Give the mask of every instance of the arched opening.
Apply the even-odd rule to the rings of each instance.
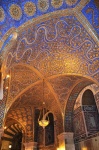
[[[21,145],[22,147],[21,143],[22,145],[22,132],[19,132],[15,134],[12,140],[12,143],[11,150],[21,150]]]
[[[74,107],[77,109],[74,109],[73,121],[74,133],[75,149],[77,150],[88,149],[88,150],[91,149],[93,150],[95,147],[95,150],[98,150],[98,140],[99,124],[99,116],[97,107],[96,102],[95,95],[94,95],[92,90],[85,88],[87,89],[81,92],[79,97],[78,100],[80,101],[81,98],[82,104],[79,105],[79,107]]]
[[[90,91],[89,89],[85,91],[82,97],[82,105],[89,105],[94,106],[92,105],[96,106],[95,99],[93,94],[91,90]]]
[[[12,150],[20,150],[24,148],[22,143],[23,141],[23,134],[22,127],[18,124],[13,124],[9,126],[10,127],[4,126],[7,128],[4,129],[4,133],[2,137],[2,143],[1,150],[7,149]]]
[[[98,126],[99,122],[99,116],[95,100],[94,96],[92,91],[88,89],[88,90],[85,91],[82,97],[82,107],[84,115],[85,122],[86,128],[87,132],[86,130],[88,136],[94,133],[99,131],[99,124]]]

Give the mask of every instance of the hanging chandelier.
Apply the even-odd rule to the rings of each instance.
[[[38,120],[39,126],[43,127],[44,129],[49,123],[49,121],[48,112],[45,106],[44,95],[44,78],[43,81],[43,106],[41,110],[40,111],[39,117]]]

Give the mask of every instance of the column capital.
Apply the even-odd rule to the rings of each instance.
[[[62,138],[66,139],[67,138],[73,138],[74,133],[72,132],[64,132],[58,135],[58,139]]]

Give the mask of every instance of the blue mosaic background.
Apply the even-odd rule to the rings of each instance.
[[[56,9],[57,8],[55,8],[51,5],[51,1],[49,0],[49,6],[47,10],[48,11],[43,12],[39,10],[37,4],[38,4],[38,0],[0,0],[0,8],[2,5],[3,10],[4,8],[5,17],[3,21],[1,22],[0,23],[0,29],[3,29],[1,30],[3,31],[0,30],[0,40],[6,32],[12,27],[16,27],[16,28],[18,27],[29,20],[33,18],[35,18],[44,14],[45,14],[55,11],[64,9],[76,7],[75,6],[81,1],[79,0],[75,3],[75,5],[70,6],[66,4],[66,2],[67,1],[63,0],[63,2],[62,6]],[[15,20],[10,16],[9,9],[12,4],[17,4],[22,10],[22,16],[20,20],[18,21]],[[27,16],[24,12],[24,6],[26,2],[31,2],[35,3],[36,7],[36,11],[34,15],[32,16]]]
[[[13,27],[17,28],[27,21],[42,15],[45,14],[53,12],[59,10],[67,9],[68,8],[72,8],[76,6],[80,1],[80,0],[77,1],[77,3],[75,3],[75,5],[70,6],[66,4],[66,0],[63,0],[63,5],[56,9],[57,8],[55,8],[51,5],[51,1],[49,1],[49,6],[47,10],[43,12],[44,11],[41,11],[38,7],[38,0],[24,0],[26,1],[22,0],[0,0],[0,7],[3,8],[5,14],[4,21],[3,19],[0,23],[0,41],[4,35],[9,29]],[[92,25],[93,26],[95,30],[98,34],[99,36],[99,11],[97,7],[95,6],[94,1],[95,0],[92,0],[83,8],[82,12]],[[11,16],[9,12],[9,9],[12,4],[16,4],[20,7],[22,11],[22,15],[20,19],[21,20],[14,20]],[[28,16],[24,11],[24,6],[26,3],[27,2],[31,2],[35,3],[36,9],[36,11],[34,15],[32,16]],[[6,41],[4,45],[8,42]]]
[[[82,12],[86,17],[94,28],[95,30],[98,34],[99,36],[99,10],[96,6],[94,2],[94,0],[92,0],[83,8]]]

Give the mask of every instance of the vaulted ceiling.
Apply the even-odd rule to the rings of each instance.
[[[62,0],[54,1],[56,0],[51,0],[51,2],[47,0],[30,0],[32,1],[15,0],[12,2],[8,0],[1,0],[0,13],[0,33],[1,41],[0,41],[2,70],[3,74],[4,82],[4,97],[2,103],[6,104],[6,111],[5,115],[7,119],[11,118],[17,120],[18,118],[21,125],[23,124],[26,125],[27,119],[31,114],[31,109],[38,108],[42,108],[43,96],[43,78],[44,80],[44,100],[45,100],[47,109],[54,113],[55,117],[60,120],[59,127],[61,132],[63,127],[61,127],[62,119],[63,115],[69,111],[72,111],[74,106],[75,101],[81,90],[88,85],[95,83],[98,84],[99,80],[99,20],[99,16],[98,3],[95,4],[93,0],[66,0]],[[10,78],[5,80],[6,74],[10,74]],[[5,109],[1,108],[1,113]],[[75,97],[74,93],[78,94]],[[28,113],[27,117],[24,115]],[[6,119],[6,123],[8,122]]]

